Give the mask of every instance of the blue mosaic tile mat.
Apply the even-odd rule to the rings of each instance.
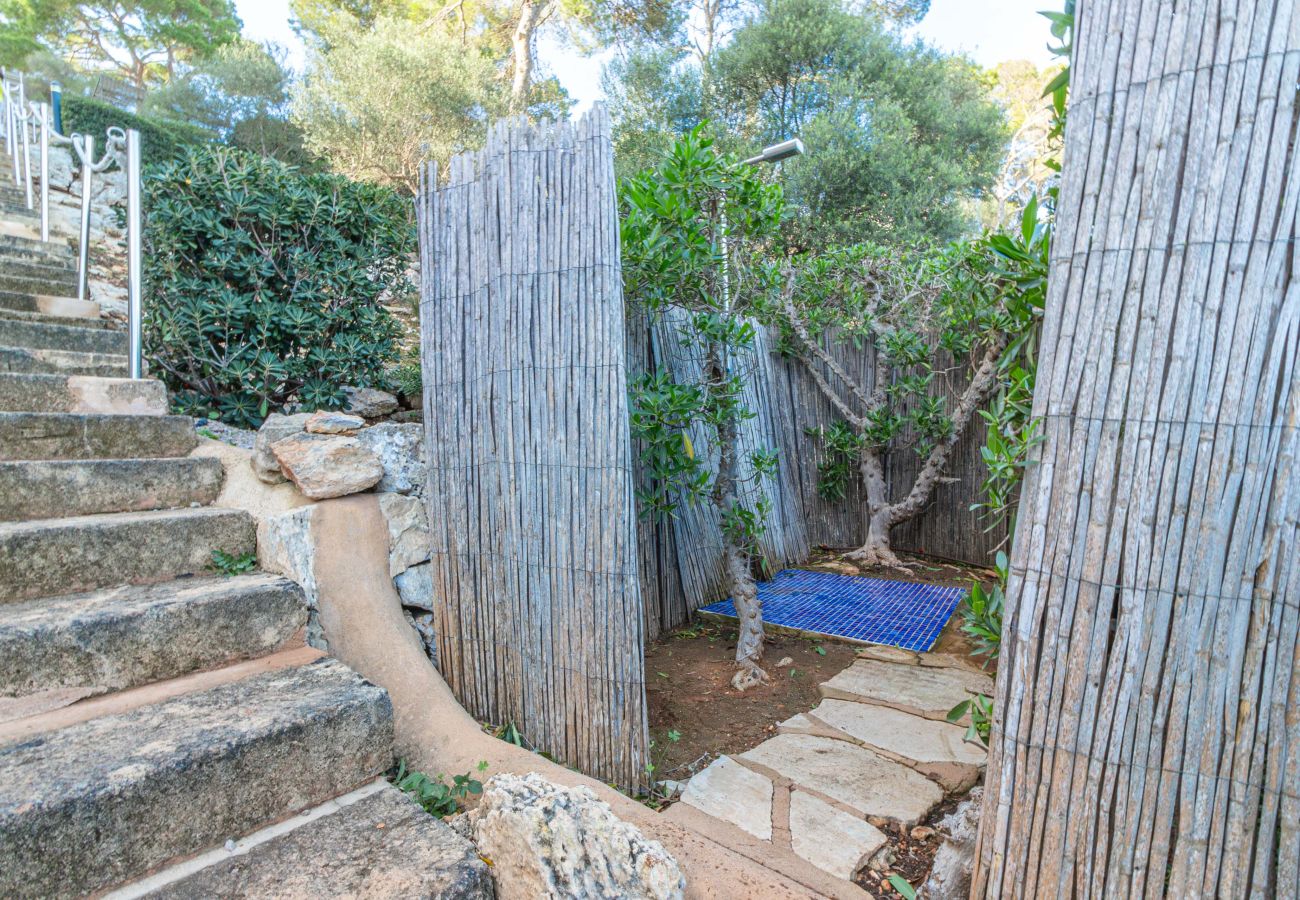
[[[932,647],[959,602],[966,594],[966,589],[793,569],[780,571],[772,580],[757,584],[765,622],[811,632],[918,651],[927,651]],[[736,616],[733,600],[728,599],[705,607],[702,611],[730,617]]]

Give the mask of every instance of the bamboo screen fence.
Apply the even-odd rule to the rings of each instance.
[[[1300,6],[1292,0],[1114,0],[1080,4],[1065,162],[1034,409],[1046,433],[1025,486],[1015,541],[973,897],[1295,896],[1300,877],[1300,543],[1300,270],[1296,258],[1300,221],[1297,82],[1300,77]]]
[[[801,363],[772,354],[768,336],[760,330],[756,354],[744,362],[750,388],[746,400],[759,415],[743,424],[744,446],[777,448],[780,460],[776,477],[762,485],[774,505],[761,546],[768,570],[805,561],[813,548],[854,548],[865,540],[865,503],[855,477],[844,500],[829,503],[818,495],[819,464],[823,456],[821,440],[808,432],[831,425],[838,417]],[[667,522],[641,522],[641,559],[648,639],[685,622],[692,611],[722,597],[721,540],[712,510],[696,507]],[[958,444],[932,502],[918,518],[894,528],[894,547],[980,565],[990,565],[994,551],[1006,540],[1006,527],[990,527],[972,507],[980,498],[979,487],[986,475],[980,452],[986,436],[982,420],[976,420]],[[689,378],[697,362],[683,354],[670,321],[653,324],[629,318],[629,370],[634,372],[666,367],[678,378]],[[887,458],[886,465],[894,496],[906,494],[922,462],[912,450],[905,448]],[[837,361],[869,389],[874,383],[874,351],[844,346],[836,350]],[[965,384],[937,381],[932,389],[953,403]],[[709,446],[705,438],[696,434],[695,447]]]
[[[434,583],[441,671],[462,703],[481,720],[515,724],[532,743],[587,773],[629,788],[641,784],[647,755],[643,614],[639,585],[626,386],[625,333],[614,178],[608,116],[599,105],[578,122],[533,126],[518,120],[494,124],[484,150],[454,158],[444,186],[432,164],[425,170],[419,201],[422,350]]]

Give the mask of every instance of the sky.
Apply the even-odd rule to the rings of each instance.
[[[1049,37],[1046,20],[1037,14],[1038,10],[1060,8],[1060,0],[932,0],[930,11],[923,21],[908,32],[947,51],[968,53],[977,63],[987,67],[1008,59],[1027,59],[1041,66],[1053,61],[1046,48]],[[276,42],[288,50],[288,62],[294,69],[301,70],[304,57],[303,45],[289,25],[289,0],[234,0],[238,13],[244,24],[243,34],[251,40]],[[600,78],[603,59],[599,56],[585,57],[551,40],[543,39],[539,46],[539,56],[578,102],[574,112],[580,113],[601,96]]]

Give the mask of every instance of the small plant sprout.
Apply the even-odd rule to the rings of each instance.
[[[412,797],[430,814],[440,817],[447,817],[460,811],[467,797],[481,795],[483,788],[482,783],[467,774],[454,776],[452,784],[448,785],[441,774],[431,778],[420,772],[408,769],[405,759],[400,760],[397,771],[392,780],[398,788]],[[477,764],[480,773],[487,768],[486,760]]]
[[[256,554],[251,552],[240,554],[233,554],[218,550],[212,550],[211,561],[207,566],[208,570],[220,573],[227,578],[248,573],[254,570],[257,564]]]

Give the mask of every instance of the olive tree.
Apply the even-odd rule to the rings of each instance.
[[[735,604],[740,625],[733,685],[741,691],[768,678],[759,664],[763,648],[762,613],[752,570],[769,505],[761,480],[775,470],[776,454],[763,448],[743,455],[739,440],[742,423],[755,415],[745,404],[746,379],[754,363],[756,328],[753,316],[771,304],[780,273],[761,253],[779,229],[784,205],[779,187],[764,184],[753,169],[717,152],[703,125],[675,143],[659,167],[627,180],[621,185],[623,267],[626,297],[653,317],[663,317],[689,360],[689,365],[646,373],[631,386],[632,432],[640,440],[652,486],[639,497],[645,515],[673,516],[683,503],[709,502],[716,510],[722,539],[724,581]]]
[[[997,249],[987,240],[904,254],[867,244],[835,249],[797,259],[789,268],[775,317],[782,333],[781,351],[799,360],[841,419],[821,433],[826,445],[818,490],[828,499],[843,499],[850,479],[857,473],[865,496],[864,543],[848,556],[867,564],[901,566],[890,544],[890,529],[922,511],[941,482],[954,447],[1003,381],[1003,363],[1012,344],[1024,340],[1037,313],[1000,273]],[[911,450],[923,460],[912,483],[900,492],[892,491],[886,472],[887,455]],[[875,359],[871,382],[857,380],[836,354],[839,344],[869,347]],[[1036,203],[1025,213],[1021,245],[1041,246]]]

